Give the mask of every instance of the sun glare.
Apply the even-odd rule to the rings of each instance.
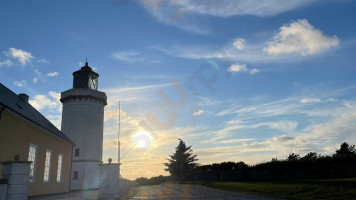
[[[132,136],[132,140],[135,144],[136,147],[141,148],[149,148],[150,144],[152,140],[152,138],[151,134],[145,131],[140,131],[142,132],[139,132]]]

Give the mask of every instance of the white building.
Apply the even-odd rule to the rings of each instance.
[[[98,87],[98,79],[99,75],[92,70],[88,65],[88,61],[80,70],[73,73],[73,88],[61,93],[61,100],[63,106],[61,131],[71,139],[76,144],[74,148],[73,154],[71,176],[70,190],[95,189],[99,188],[99,166],[102,162],[103,136],[104,107],[107,103],[107,98],[104,92],[97,91]]]

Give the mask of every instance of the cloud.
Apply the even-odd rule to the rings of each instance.
[[[137,61],[137,59],[140,55],[142,53],[135,51],[119,51],[121,52],[116,52],[112,53],[110,57],[115,59],[127,62],[133,62]]]
[[[173,5],[179,6],[182,10],[182,12],[195,13],[205,15],[209,15],[219,17],[226,17],[238,15],[247,15],[266,16],[270,16],[279,14],[314,2],[309,0],[292,0],[288,1],[278,0],[238,0],[240,1],[232,0],[200,0],[196,1],[184,0],[180,0],[178,1],[170,1],[172,6]]]
[[[13,65],[13,61],[12,63],[9,59],[5,59],[7,60],[0,62],[0,67],[6,66],[7,67],[11,67]]]
[[[288,134],[299,135],[309,133],[314,124],[324,124],[336,119],[344,114],[348,110],[356,109],[356,102],[350,101],[319,101],[323,103],[317,105],[305,103],[300,103],[301,98],[296,96],[269,102],[265,102],[259,103],[255,102],[250,105],[242,105],[238,102],[233,102],[224,110],[217,114],[217,116],[222,116],[233,115],[233,118],[218,127],[215,127],[216,131],[204,141],[200,143],[211,143],[223,140],[229,140],[234,136],[238,134],[243,134],[250,131],[253,133],[274,134]],[[317,88],[314,94],[319,96],[324,99],[333,99],[339,96],[343,96],[354,92],[354,87],[350,87],[341,89],[331,90],[324,92],[319,92],[321,88]],[[318,101],[316,100],[306,100],[309,101]],[[320,125],[321,129],[324,125]],[[332,135],[327,136],[332,138]]]
[[[237,63],[232,65],[228,68],[227,67],[227,71],[230,72],[236,73],[237,72],[247,72],[248,70],[248,69],[245,64],[241,65]]]
[[[173,45],[169,47],[156,45],[150,47],[171,56],[188,59],[216,59],[233,62],[252,64],[280,63],[287,62],[289,63],[298,61],[308,59],[310,55],[319,54],[339,44],[339,39],[335,36],[325,36],[321,31],[316,29],[305,20],[296,20],[298,21],[293,21],[289,24],[281,27],[279,33],[271,39],[265,37],[265,42],[250,43],[250,44],[246,46],[241,37],[234,40],[227,41],[227,43],[219,48],[212,45],[197,45],[191,46]],[[253,70],[251,74],[258,72]]]
[[[332,47],[338,46],[340,40],[335,36],[325,36],[322,31],[315,28],[305,19],[294,21],[287,25],[282,26],[279,33],[273,37],[273,40],[269,42],[263,50],[269,54],[273,55],[286,54],[297,53],[303,55],[303,56],[317,54]]]
[[[37,69],[35,69],[34,72],[36,75],[41,76],[42,73]]]
[[[285,133],[289,133],[294,132],[297,126],[298,126],[298,122],[292,121],[287,121],[279,120],[281,121],[266,122],[258,123],[251,125],[250,125],[245,128],[257,128],[265,126],[270,128],[273,129],[278,130]]]
[[[245,64],[239,64],[238,63],[231,65],[228,69],[227,67],[227,71],[231,73],[245,72],[249,72],[252,75],[257,73],[261,71],[260,70],[255,68],[250,70],[248,68]]]
[[[34,77],[32,80],[33,83],[37,83],[38,82],[38,78]]]
[[[36,95],[32,98],[34,99],[30,99],[29,102],[33,107],[40,111],[46,108],[53,109],[56,111],[61,109],[61,104],[59,100],[61,94],[53,91],[51,91],[47,93],[50,96],[44,95]]]
[[[199,109],[199,110],[194,113],[193,112],[193,116],[198,116],[204,113],[204,110]]]
[[[246,40],[245,40],[242,38],[237,38],[233,41],[233,45],[239,50],[241,50],[245,49],[246,44]]]
[[[18,60],[22,65],[27,65],[25,64],[30,63],[30,61],[33,57],[31,53],[20,49],[13,48],[9,48],[9,50],[5,52],[4,52],[7,56]]]
[[[38,60],[37,61],[37,62],[41,63],[45,63],[48,64],[51,62],[49,60],[42,58]]]
[[[250,74],[255,74],[260,72],[260,70],[255,68],[250,70]]]
[[[141,5],[145,8],[148,13],[149,14],[144,16],[149,20],[150,20],[165,24],[170,26],[174,26],[185,31],[190,32],[196,34],[204,35],[208,35],[211,33],[209,28],[202,26],[204,20],[189,16],[189,12],[183,10],[181,6],[175,4],[171,1],[166,1],[168,2],[163,4],[151,3],[146,2],[154,2],[149,0],[143,0]]]
[[[219,141],[219,143],[227,144],[232,143],[241,143],[246,142],[253,141],[256,139],[249,138],[245,138],[243,139],[234,139]]]
[[[320,98],[304,98],[300,100],[300,103],[316,103],[321,102]]]
[[[249,155],[242,160],[253,165],[264,160],[257,160],[251,157],[251,155],[255,155],[267,153],[270,158],[276,157],[285,158],[290,153],[305,154],[311,151],[314,151],[323,154],[333,154],[340,143],[347,141],[352,144],[356,143],[355,136],[356,138],[356,102],[352,102],[348,102],[350,107],[346,109],[342,106],[338,107],[340,115],[337,116],[327,121],[318,123],[314,123],[304,128],[301,132],[290,135],[283,134],[279,136],[275,136],[258,142],[254,142],[249,144],[243,143],[243,145],[227,146],[221,146],[202,149],[198,149],[194,152],[197,153],[199,158],[216,158],[237,156],[240,160],[245,155]],[[228,140],[223,140],[219,143],[226,143],[224,144],[234,143],[235,138]],[[267,159],[265,155],[263,159]]]
[[[171,85],[172,84],[153,84],[151,85],[146,85],[140,86],[128,87],[112,88],[106,89],[106,91],[111,92],[124,92],[129,91],[127,92],[133,91],[144,90],[157,88],[164,87]]]
[[[51,72],[46,75],[50,77],[58,76],[58,72]]]
[[[27,81],[26,80],[22,80],[20,81],[15,81],[14,84],[15,85],[19,87],[25,87],[27,83]]]
[[[286,12],[315,2],[315,0],[291,0],[287,1],[281,0],[199,0],[195,1],[185,0],[180,0],[176,1],[170,0],[165,1],[165,0],[156,1],[150,0],[142,0],[141,4],[148,12],[150,16],[147,16],[148,19],[152,19],[165,24],[177,27],[181,29],[192,33],[205,35],[211,33],[210,28],[204,22],[206,16],[223,17],[240,16],[244,15],[263,16],[261,17],[271,16]]]

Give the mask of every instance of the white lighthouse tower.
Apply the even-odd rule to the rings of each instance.
[[[88,62],[87,62],[80,70],[73,72],[73,88],[61,93],[61,101],[63,105],[62,120],[62,124],[61,128],[62,132],[68,136],[76,145],[73,150],[72,168],[71,175],[71,183],[70,190],[95,189],[99,188],[99,166],[102,162],[103,136],[104,107],[107,103],[106,93],[98,91],[98,79],[99,75],[88,66]]]

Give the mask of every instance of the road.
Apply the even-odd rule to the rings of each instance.
[[[179,200],[177,199],[188,200],[236,200],[234,199],[243,200],[270,200],[274,198],[261,197],[224,191],[204,186],[199,185],[183,184],[160,184],[162,185],[144,186],[137,187],[131,190],[121,199],[128,200],[149,200],[153,199],[164,200]]]

